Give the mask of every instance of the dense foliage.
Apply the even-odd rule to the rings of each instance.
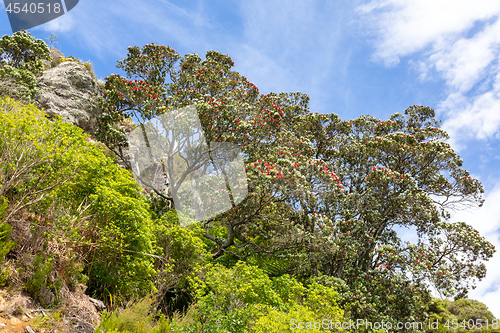
[[[30,228],[41,233],[44,250],[55,246],[60,253],[62,244],[65,254],[44,251],[45,261],[52,261],[51,255],[58,256],[59,265],[65,266],[82,265],[73,261],[75,256],[83,261],[83,251],[94,260],[85,270],[91,292],[104,296],[146,295],[152,288],[153,264],[151,258],[143,254],[152,252],[152,224],[149,208],[130,173],[122,169],[94,145],[90,143],[80,129],[61,120],[49,121],[42,112],[31,105],[24,106],[10,99],[2,99],[1,103],[0,120],[2,124],[0,131],[1,162],[0,177],[2,183],[0,194],[8,199],[10,204],[5,211],[5,222],[16,222],[23,211],[31,207],[32,211],[43,213],[48,219],[43,223],[36,222]]]
[[[231,58],[213,51],[208,52],[204,61],[194,53],[181,58],[172,48],[151,44],[143,48],[131,47],[128,55],[117,67],[124,69],[127,76],[113,75],[106,79],[100,135],[101,140],[120,155],[127,144],[125,133],[117,127],[119,120],[128,116],[144,121],[186,105],[195,105],[208,141],[230,142],[239,145],[246,159],[250,194],[248,198],[228,212],[204,223],[207,238],[217,247],[213,257],[230,256],[245,258],[255,253],[279,256],[286,271],[302,278],[321,276],[336,278],[345,282],[344,305],[353,317],[388,321],[404,318],[424,320],[425,305],[430,299],[429,287],[434,288],[445,296],[464,297],[477,280],[485,276],[484,260],[488,260],[494,253],[494,247],[468,225],[449,221],[448,210],[481,203],[482,185],[461,168],[462,161],[444,140],[448,136],[440,127],[431,108],[413,106],[385,121],[367,115],[345,122],[333,114],[316,114],[308,111],[308,97],[300,93],[260,95],[256,87],[232,69]],[[408,228],[417,234],[415,243],[403,242],[397,235],[396,228]],[[227,230],[215,235],[221,225]]]
[[[105,301],[112,311],[108,312],[97,332],[287,332],[304,326],[319,331],[315,323],[326,325],[362,319],[373,323],[426,322],[430,320],[494,318],[476,303],[463,298],[486,273],[484,262],[491,258],[495,248],[467,223],[451,221],[447,211],[481,203],[482,185],[462,168],[462,160],[444,141],[447,137],[430,108],[415,105],[385,121],[366,115],[352,120],[341,120],[337,115],[310,113],[308,96],[300,93],[260,94],[256,86],[234,70],[231,58],[214,51],[208,52],[204,60],[194,53],[180,57],[174,49],[152,43],[142,48],[130,47],[126,58],[118,63],[126,77],[114,74],[106,78],[100,105],[104,111],[96,137],[103,144],[94,142],[79,129],[56,118],[50,122],[40,110],[6,97],[0,100],[0,258],[5,265],[0,272],[0,285],[14,286],[21,281],[23,289],[45,306],[58,306],[64,287],[74,291],[86,284],[88,294]],[[127,164],[127,137],[124,124],[132,118],[141,123],[187,105],[195,106],[208,143],[232,143],[241,149],[247,173],[248,197],[228,211],[203,222],[182,228],[171,195],[177,184],[171,184],[171,192],[155,189],[146,192],[136,183],[130,171],[120,167],[109,155],[110,150]],[[26,44],[25,57],[12,57],[0,63],[36,74],[44,47],[36,43]],[[413,242],[404,242],[397,233],[403,228],[415,231]],[[445,303],[431,298],[431,289],[458,301]],[[121,312],[117,307],[144,298]],[[31,229],[30,240],[20,237]],[[463,308],[479,310],[473,316]]]
[[[15,33],[11,36],[4,35],[0,40],[0,95],[6,95],[25,102],[31,102],[40,89],[37,86],[37,77],[43,74],[44,69],[42,60],[50,60],[52,57],[48,47],[45,42],[39,39],[35,40],[28,32],[22,30]]]
[[[485,331],[492,332],[500,332],[500,327],[499,322],[487,308],[484,304],[478,301],[467,299],[461,299],[451,302],[446,300],[435,299],[429,305],[429,312],[431,322],[439,323],[438,328],[433,332],[444,332],[463,333],[472,331],[475,332],[481,332]]]

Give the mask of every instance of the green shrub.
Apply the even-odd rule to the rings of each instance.
[[[77,210],[81,202],[76,203],[73,195],[61,196],[61,188],[72,182],[86,159],[89,151],[98,150],[87,141],[82,129],[64,122],[58,116],[52,121],[48,120],[43,112],[32,105],[26,105],[9,98],[1,98],[0,103],[0,171],[0,198],[3,194],[13,203],[2,210],[4,218],[8,221],[21,211],[31,210],[37,217],[31,220],[30,230],[41,232],[36,235],[43,238],[45,242],[58,242],[58,253],[46,253],[47,257],[53,256],[59,270],[56,275],[61,274],[68,284],[73,286],[85,281],[85,276],[81,274],[83,254],[78,254],[72,246],[84,242],[83,231],[86,218]],[[16,224],[29,223],[21,218]]]
[[[170,325],[170,321],[161,316],[160,315],[159,320],[154,320],[155,314],[150,311],[151,309],[152,301],[149,297],[142,300],[131,305],[122,311],[107,312],[103,314],[100,325],[95,329],[95,333],[163,333],[172,332]]]
[[[0,182],[0,195],[5,194],[14,204],[9,206],[7,214],[12,216],[22,209],[31,209],[52,219],[43,225],[43,237],[49,242],[65,243],[58,247],[65,253],[59,253],[56,260],[63,271],[59,272],[71,286],[84,281],[89,277],[89,291],[99,298],[106,299],[124,300],[143,296],[153,289],[152,281],[154,273],[152,260],[153,246],[152,220],[148,205],[130,172],[119,167],[97,147],[88,141],[87,137],[80,128],[63,122],[60,118],[49,121],[43,112],[31,105],[26,106],[11,99],[5,98],[0,100]],[[80,263],[85,255],[89,255],[84,272]]]
[[[212,257],[203,239],[203,231],[198,224],[192,224],[187,227],[181,227],[178,222],[177,214],[173,211],[169,211],[160,218],[154,221],[154,237],[156,244],[156,254],[163,259],[155,259],[156,281],[155,285],[159,293],[159,304],[168,314],[185,310],[194,296],[196,287],[200,282],[200,277],[203,273],[204,269]]]
[[[57,304],[60,299],[59,294],[61,287],[61,280],[52,278],[53,272],[53,258],[50,257],[46,258],[42,252],[33,259],[33,275],[29,278],[25,284],[24,289],[34,297],[37,298],[41,302],[42,306],[52,306]],[[49,295],[53,294],[53,297],[46,297],[47,293]],[[44,296],[41,295],[43,290]]]
[[[77,221],[70,215],[65,215],[66,210],[60,208],[62,202],[55,194],[60,186],[74,178],[79,166],[78,159],[85,154],[87,143],[81,129],[63,122],[60,118],[49,121],[43,112],[32,105],[26,105],[9,98],[1,98],[0,103],[0,180],[0,194],[8,198],[12,204],[7,207],[5,197],[1,206],[2,218],[8,221],[21,211],[31,210],[37,212],[37,217],[32,220],[30,227],[33,231],[44,230],[36,236],[43,237],[45,242],[57,242],[65,244],[57,247],[63,250],[56,254],[58,266],[62,269],[81,266],[78,262],[82,256],[76,256],[68,241],[76,242],[81,241],[71,222]],[[40,273],[52,269],[52,265],[39,263],[39,257],[35,262],[35,274],[32,281],[26,287],[34,294],[39,294]],[[64,278],[75,281],[75,275],[71,271],[66,269]],[[59,216],[52,215],[52,225],[49,221],[49,212],[62,211]],[[7,252],[14,244],[8,243],[0,252]],[[15,225],[21,227],[23,223],[30,223],[25,219],[18,220]],[[6,277],[6,271],[1,273],[1,284],[5,283]],[[42,227],[37,225],[40,221],[48,221]],[[12,228],[1,225],[2,230]],[[46,253],[48,259],[54,253]],[[27,246],[27,252],[31,249],[38,250]],[[82,282],[81,275],[76,280]],[[44,214],[43,220],[38,218]],[[57,293],[55,286],[52,290]],[[53,272],[46,272],[45,276]],[[31,275],[24,278],[31,279]]]
[[[340,319],[343,315],[343,311],[339,308],[338,304],[339,298],[339,294],[331,287],[327,287],[317,283],[313,283],[307,287],[307,297],[304,303],[304,305],[314,311],[319,318]]]
[[[292,277],[286,275],[272,279],[259,268],[240,261],[230,269],[220,265],[214,265],[206,274],[205,285],[200,288],[196,308],[198,321],[197,330],[205,332],[220,332],[224,331],[235,332],[281,332],[290,331],[290,320],[295,319],[302,321],[320,321],[326,318],[334,321],[340,321],[343,317],[343,311],[337,304],[339,298],[338,294],[333,288],[314,283],[307,288]]]
[[[207,272],[205,289],[209,293],[201,299],[201,303],[205,302],[212,305],[215,310],[231,311],[247,304],[261,304],[279,307],[283,304],[282,300],[279,295],[273,288],[272,280],[258,267],[249,265],[243,262],[238,262],[233,268],[229,269],[220,265],[214,265],[211,270]]]
[[[287,274],[279,277],[273,278],[273,287],[278,293],[283,301],[285,306],[290,307],[300,303],[303,300],[306,289],[301,283],[294,278]]]
[[[208,332],[221,332],[225,331],[236,332],[246,332],[251,322],[269,307],[281,307],[283,302],[279,295],[273,288],[273,282],[263,271],[256,266],[252,266],[240,261],[231,269],[215,263],[206,274],[205,283],[198,290],[198,300],[196,306],[197,316],[200,328],[198,329]]]
[[[48,47],[43,40],[33,38],[30,33],[23,30],[15,33],[11,36],[4,35],[0,40],[0,95],[6,95],[21,101],[26,102],[33,100],[39,90],[37,83],[36,77],[42,74],[44,69],[42,59],[51,60],[51,55]]]
[[[10,99],[2,99],[0,103],[0,120],[2,124],[0,131],[0,181],[11,184],[6,193],[14,200],[18,202],[17,209],[30,208],[25,203],[34,204],[38,213],[52,216],[53,223],[43,231],[48,241],[67,243],[62,248],[67,251],[65,255],[68,261],[63,264],[68,284],[73,285],[85,281],[89,277],[89,289],[98,298],[126,299],[147,294],[152,288],[153,263],[149,255],[153,252],[152,241],[152,224],[149,209],[131,173],[119,167],[97,147],[87,141],[87,137],[80,128],[56,119],[52,122],[47,119],[43,112],[32,106],[25,106]],[[83,272],[78,262],[82,261],[83,252],[93,258]],[[80,254],[73,253],[71,245],[78,245]]]
[[[0,271],[0,288],[4,287],[7,283],[7,281],[10,276],[10,275],[9,271],[2,269]]]
[[[460,299],[453,301],[438,299],[436,298],[427,304],[429,316],[429,321],[434,323],[438,321],[439,328],[427,330],[427,332],[450,332],[454,333],[477,332],[493,333],[500,332],[500,325],[492,325],[496,319],[484,303],[475,300],[467,299]],[[475,326],[478,322],[482,322],[482,329]],[[486,329],[486,322],[488,322],[488,329]],[[496,323],[500,323],[497,319]]]
[[[94,202],[92,209],[97,225],[100,229],[100,233],[98,241],[99,247],[95,252],[95,259],[88,271],[89,279],[89,289],[101,297],[109,293],[120,301],[132,298],[143,297],[153,289],[152,279],[155,273],[151,256],[153,249],[151,242],[153,238],[152,229],[152,223],[147,205],[138,194],[138,189],[133,179],[128,171],[119,168],[114,170],[113,178],[95,189],[95,193],[90,195],[90,200]]]
[[[86,142],[81,129],[70,124],[65,123],[59,118],[52,122],[47,119],[44,113],[32,105],[24,105],[10,98],[4,97],[0,101],[0,196],[5,196],[13,203],[7,212],[6,220],[17,211],[28,208],[45,200],[46,206],[50,206],[46,198],[52,191],[73,178],[78,169],[78,159],[84,158],[87,148],[90,144]]]
[[[250,331],[256,333],[268,333],[296,332],[301,327],[308,330],[306,332],[325,332],[321,329],[321,325],[315,328],[315,323],[321,323],[321,319],[319,319],[315,312],[306,307],[302,306],[296,305],[287,312],[280,311],[275,309],[271,309],[268,314],[258,318],[254,325]]]
[[[8,224],[2,222],[5,217],[7,208],[8,200],[4,197],[0,197],[0,263],[2,262],[5,256],[15,244],[14,242],[8,241],[12,227]]]
[[[280,279],[280,289],[287,290],[286,294],[293,295],[292,301],[288,303],[292,307],[289,309],[272,309],[266,314],[258,318],[252,327],[251,332],[259,333],[264,332],[294,332],[300,329],[307,329],[308,332],[321,332],[327,329],[336,328],[335,323],[341,323],[343,318],[344,312],[338,305],[339,295],[333,288],[314,283],[310,285],[301,297],[301,292],[305,289],[299,287],[299,283],[292,278],[289,282],[285,279]],[[296,301],[302,298],[302,303]],[[295,291],[290,294],[290,290]]]
[[[181,227],[178,223],[178,218],[175,211],[169,211],[160,219],[155,220],[153,230],[158,253],[168,260],[172,265],[173,270],[172,273],[178,279],[177,286],[181,288],[186,288],[198,272],[211,260],[212,256],[208,250],[203,238],[203,231],[198,224],[193,224],[187,227]]]

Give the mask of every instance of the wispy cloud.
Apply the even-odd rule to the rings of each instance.
[[[194,47],[204,43],[203,37],[197,34],[197,30],[210,24],[201,14],[194,11],[189,11],[164,0],[141,1],[125,0],[118,2],[106,2],[91,0],[89,1],[81,2],[71,11],[57,19],[40,27],[42,30],[53,33],[66,33],[83,46],[91,51],[98,57],[123,55],[126,51],[127,46],[134,45],[139,45],[156,41],[170,41],[165,44],[174,42],[178,45],[183,45]]]
[[[463,33],[469,31],[477,22],[496,17],[500,10],[500,3],[487,0],[467,0],[463,1],[443,0],[375,0],[358,7],[358,12],[363,15],[366,23],[376,30],[377,47],[374,55],[388,64],[397,64],[400,58],[423,50],[428,47],[439,51],[450,42],[452,42]]]
[[[442,127],[450,134],[451,138],[450,142],[452,146],[459,150],[464,149],[466,140],[475,139],[485,140],[488,139],[500,139],[500,74],[497,74],[494,78],[493,86],[489,91],[483,92],[469,98],[464,94],[458,93],[452,93],[439,105],[439,109],[445,113],[447,117]]]
[[[231,55],[238,71],[247,76],[264,92],[275,91],[301,91],[310,95],[314,111],[325,112],[333,111],[324,107],[333,93],[346,97],[347,66],[351,52],[345,32],[351,23],[353,7],[316,1],[305,3],[301,1],[289,1],[285,7],[282,1],[235,2],[208,8],[200,1],[193,1],[188,4],[181,6],[172,1],[157,0],[143,1],[124,0],[119,3],[89,0],[79,3],[72,11],[60,18],[38,28],[48,33],[56,33],[61,41],[70,39],[74,46],[93,54],[97,59],[122,59],[128,46],[155,42],[166,45],[174,45],[181,54],[195,52],[203,53],[212,49]],[[229,26],[220,12],[225,11],[233,15]],[[325,87],[329,87],[329,91],[325,92]]]
[[[376,0],[359,7],[358,11],[375,31],[374,36],[376,42],[374,60],[382,61],[389,66],[397,65],[404,57],[408,58],[418,71],[421,79],[438,79],[446,82],[442,93],[446,96],[439,105],[435,106],[444,119],[443,127],[449,132],[452,138],[452,144],[455,148],[463,149],[467,139],[497,139],[500,126],[500,84],[499,80],[500,66],[500,3],[487,0],[469,1],[433,0]]]
[[[311,96],[311,110],[317,112],[327,112],[338,111],[327,107],[333,95],[340,96],[348,96],[348,79],[347,70],[351,52],[349,41],[349,27],[354,25],[352,21],[353,5],[316,1],[290,1],[284,6],[282,1],[270,0],[272,1],[258,0],[251,2],[241,2],[240,11],[243,27],[243,36],[238,57],[245,65],[246,72],[256,76],[257,85],[265,91],[300,91]],[[260,63],[263,59],[273,59],[262,68]],[[248,48],[254,52],[245,53]]]
[[[465,221],[477,230],[490,242],[494,245],[497,250],[500,250],[500,236],[498,232],[500,228],[500,207],[497,202],[500,202],[500,181],[497,180],[495,188],[485,196],[485,202],[483,207],[469,211],[463,211],[452,215],[452,221]],[[469,293],[470,299],[479,299],[488,306],[489,310],[498,318],[500,318],[500,309],[498,306],[498,301],[500,298],[500,254],[498,251],[494,256],[487,264],[487,275],[480,283],[479,281],[477,288]]]
[[[72,30],[75,26],[75,23],[74,16],[70,14],[66,13],[66,14],[46,23],[39,27],[43,30],[47,32],[54,33],[65,33]]]

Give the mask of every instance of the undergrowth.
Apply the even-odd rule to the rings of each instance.
[[[153,302],[151,298],[145,298],[145,299],[130,305],[122,311],[116,310],[113,312],[105,312],[102,317],[100,325],[96,328],[95,333],[162,333],[171,332],[182,326],[187,322],[184,317],[177,315],[171,319],[165,318],[165,316],[151,310]]]

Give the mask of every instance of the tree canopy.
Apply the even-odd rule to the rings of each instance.
[[[309,96],[299,93],[279,93],[260,94],[256,86],[234,70],[231,58],[214,51],[208,51],[204,60],[194,53],[180,57],[172,48],[150,43],[142,48],[130,47],[126,58],[117,64],[125,73],[125,77],[114,74],[106,78],[102,106],[105,113],[100,120],[98,137],[124,160],[127,137],[119,122],[128,117],[144,122],[187,105],[195,105],[207,142],[235,143],[242,150],[245,161],[249,193],[247,198],[227,212],[203,222],[206,238],[212,241],[214,258],[235,257],[243,259],[254,255],[281,258],[281,268],[303,278],[326,278],[332,285],[336,278],[345,283],[345,306],[348,302],[352,315],[371,319],[418,318],[429,295],[429,288],[434,288],[445,296],[463,297],[486,272],[484,264],[494,253],[494,247],[465,222],[450,221],[449,210],[482,204],[483,186],[462,167],[462,160],[444,140],[448,138],[431,108],[415,105],[384,120],[363,116],[350,120],[341,120],[337,115],[313,113],[309,109]],[[397,234],[398,227],[415,230],[415,242],[403,242]],[[171,200],[168,194],[157,191],[156,197]]]
[[[49,48],[43,40],[36,39],[29,33],[24,30],[15,33],[11,36],[5,35],[0,39],[0,95],[4,95],[26,102],[30,102],[36,95],[39,89],[37,86],[37,77],[43,74],[44,68],[42,60],[50,60],[52,57]]]

